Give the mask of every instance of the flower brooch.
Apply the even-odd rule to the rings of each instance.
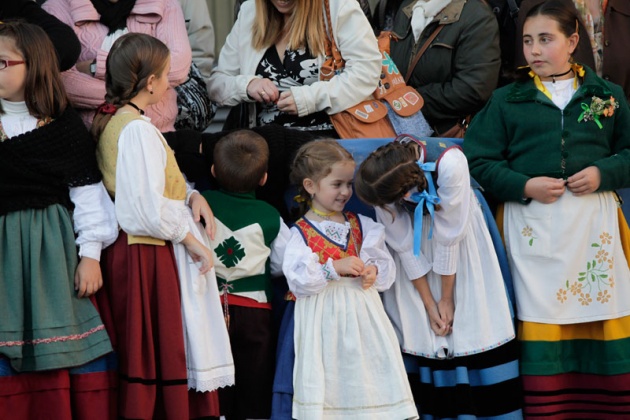
[[[603,127],[600,121],[600,117],[611,117],[614,113],[615,109],[619,107],[618,103],[611,95],[609,99],[605,100],[596,96],[593,96],[590,106],[584,103],[580,104],[583,111],[578,118],[578,122],[587,121],[594,121],[601,130]]]

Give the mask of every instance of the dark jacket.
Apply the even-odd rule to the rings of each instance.
[[[406,76],[409,65],[418,50],[430,36],[438,25],[445,26],[423,55],[417,65],[407,83],[417,89],[424,99],[423,113],[438,135],[454,125],[458,120],[481,109],[497,85],[500,63],[499,34],[497,20],[487,5],[479,0],[454,0],[438,14],[425,29],[416,44],[411,27],[411,13],[416,0],[403,0],[394,18],[393,32],[398,39],[391,42],[391,56],[402,73]]]
[[[496,90],[483,110],[475,116],[469,127],[464,140],[464,150],[468,160],[471,174],[487,192],[500,201],[521,201],[525,184],[532,177],[545,176],[565,179],[589,166],[596,166],[601,172],[601,183],[598,191],[607,191],[630,186],[630,112],[621,87],[600,78],[589,68],[585,68],[586,73],[580,87],[563,111],[559,108],[535,86],[533,79],[522,82],[516,82]],[[578,121],[584,107],[591,104],[593,96],[608,100],[612,95],[619,103],[620,107],[609,117],[600,116],[601,130],[594,121]]]
[[[617,84],[621,85],[625,93],[626,98],[630,100],[630,56],[627,49],[630,44],[630,0],[609,0],[604,17],[603,67],[602,72],[603,78]],[[517,29],[516,46],[516,65],[527,65],[522,52],[522,35],[525,18],[530,9],[545,0],[523,0],[520,7]],[[594,60],[592,50],[584,24],[580,21],[579,28],[580,41],[573,56],[575,60],[594,69]],[[573,0],[561,0],[569,7],[574,8]]]

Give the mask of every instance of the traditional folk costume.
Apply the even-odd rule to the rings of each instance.
[[[294,391],[292,417],[298,419],[344,418],[397,419],[418,418],[392,326],[383,308],[378,292],[389,288],[394,278],[394,264],[385,246],[383,227],[368,218],[347,211],[345,224],[329,221],[315,222],[302,217],[292,228],[283,266],[290,289],[297,299],[295,306],[295,341]],[[374,287],[364,290],[359,278],[341,277],[335,272],[332,261],[351,256],[358,256],[368,265],[374,265],[379,269]]]
[[[59,117],[39,120],[29,114],[26,104],[1,100],[3,111],[0,122],[0,413],[15,418],[40,418],[61,419],[84,418],[106,419],[114,417],[108,391],[115,383],[111,360],[106,354],[111,353],[111,344],[99,315],[89,298],[78,298],[74,286],[78,244],[80,256],[99,260],[101,249],[116,240],[117,230],[113,206],[102,184],[96,163],[93,142],[76,112],[69,107]]]
[[[479,203],[472,190],[466,159],[459,147],[449,146],[439,139],[428,139],[421,146],[419,165],[425,172],[432,171],[428,178],[436,176],[435,189],[422,193],[414,191],[408,201],[376,208],[377,220],[385,225],[386,241],[394,256],[397,276],[393,286],[384,292],[383,303],[397,333],[416,403],[423,418],[476,418],[517,419],[522,417],[517,345],[508,298],[497,256]],[[442,275],[455,274],[454,303],[455,308],[452,332],[446,336],[437,336],[430,327],[430,320],[422,300],[412,281],[426,276],[433,298],[439,303],[442,291]],[[422,200],[440,204],[429,213]]]
[[[283,223],[277,210],[267,203],[256,199],[254,193],[234,193],[216,190],[203,192],[212,208],[217,226],[215,238],[211,243],[219,288],[221,292],[226,320],[236,367],[236,387],[221,389],[221,413],[227,417],[244,418],[269,418],[271,414],[271,396],[275,355],[275,335],[272,327],[271,294],[272,288],[271,277],[282,275],[282,261],[286,244],[290,235],[288,227]]]
[[[470,140],[467,133],[466,145],[472,171],[486,190],[505,203],[502,221],[515,287],[521,347],[521,367],[525,392],[525,415],[553,416],[557,418],[602,418],[612,416],[627,417],[630,412],[630,299],[630,274],[627,257],[630,234],[613,190],[630,186],[630,110],[620,87],[597,77],[592,70],[574,64],[575,79],[542,82],[533,72],[531,81],[518,82],[496,91],[488,106],[474,119]],[[568,190],[552,204],[523,199],[524,185],[531,177],[542,176],[565,179],[590,166],[596,166],[602,178],[598,191],[578,197]],[[610,101],[613,113],[598,113],[596,103]],[[536,124],[527,123],[526,117],[537,115]]]
[[[208,392],[234,383],[234,369],[227,333],[223,319],[214,272],[202,276],[181,242],[189,232],[203,243],[208,243],[204,229],[193,221],[192,214],[186,203],[191,193],[175,161],[174,155],[159,132],[146,118],[123,112],[111,118],[99,141],[97,155],[106,188],[115,199],[117,219],[123,231],[116,242],[104,255],[104,291],[97,293],[97,301],[114,347],[120,357],[119,415],[126,418],[147,418],[162,417],[179,419],[219,415],[217,392]]]

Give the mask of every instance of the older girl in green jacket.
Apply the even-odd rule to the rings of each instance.
[[[571,62],[571,56],[579,41],[577,16],[556,0],[549,0],[531,9],[526,18],[523,30],[523,48],[530,70],[527,78],[497,90],[487,105],[471,123],[464,145],[472,174],[489,194],[505,203],[500,214],[515,287],[522,351],[521,369],[525,391],[526,415],[580,414],[592,419],[600,416],[603,406],[608,414],[615,415],[630,411],[630,396],[627,392],[630,375],[630,275],[623,238],[629,232],[613,190],[630,186],[630,111],[622,88],[600,78],[590,69]]]

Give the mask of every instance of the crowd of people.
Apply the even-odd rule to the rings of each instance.
[[[630,412],[630,232],[616,190],[630,187],[630,64],[618,49],[630,35],[630,8],[621,0],[522,0],[515,24],[517,36],[506,43],[493,10],[482,0],[380,0],[373,12],[366,0],[237,0],[235,23],[215,61],[213,28],[205,0],[17,0],[0,5],[0,413],[0,417],[70,419],[415,419],[626,418]],[[423,99],[422,114],[434,137],[403,134],[359,156],[341,141],[332,117],[371,97],[383,79],[386,60]],[[323,76],[331,38],[344,59],[343,70]],[[215,133],[205,130],[218,105],[232,108],[223,130]],[[391,31],[389,54],[383,54],[376,39],[380,31]],[[501,60],[502,45],[514,45],[514,67]],[[368,214],[351,211],[353,188]]]

